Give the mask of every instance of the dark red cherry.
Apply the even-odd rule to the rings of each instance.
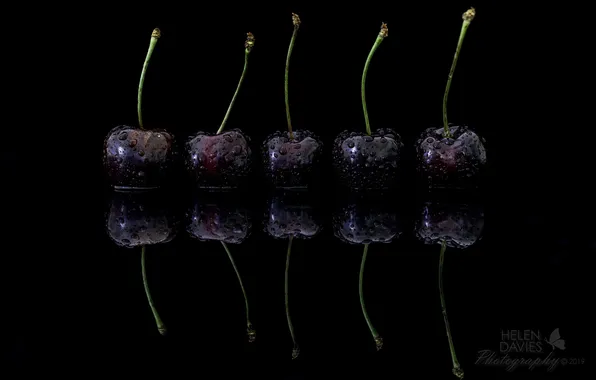
[[[118,126],[110,131],[104,141],[103,160],[108,179],[115,189],[145,189],[158,188],[167,184],[170,179],[175,163],[176,153],[174,135],[164,130],[148,130],[127,126]]]
[[[175,210],[169,198],[160,191],[133,193],[114,192],[110,195],[108,211],[106,217],[106,229],[109,236],[117,245],[128,248],[146,245],[151,245],[170,242],[176,235],[179,224],[179,220],[176,216]]]
[[[236,188],[242,186],[252,172],[252,154],[250,146],[250,138],[242,133],[240,129],[232,129],[219,134],[214,134],[201,131],[187,141],[185,152],[185,166],[193,181],[201,188]]]
[[[290,139],[290,135],[288,131],[278,131],[269,136],[265,141],[262,147],[262,152],[264,171],[268,181],[274,186],[280,188],[306,188],[314,182],[318,178],[320,162],[322,156],[323,142],[314,134],[307,130],[297,130],[293,132],[293,139]]]
[[[195,238],[202,241],[221,241],[231,244],[240,244],[250,235],[252,224],[249,210],[240,202],[234,201],[234,193],[223,192],[221,193],[214,193],[200,192],[194,195],[193,205],[187,215],[187,231],[191,237]]]
[[[479,183],[479,179],[486,162],[486,151],[483,139],[465,126],[450,126],[451,138],[444,137],[444,128],[429,128],[422,133],[416,144],[417,165],[418,171],[424,181],[432,188],[461,188],[476,187]]]
[[[399,181],[399,168],[404,145],[399,134],[388,128],[378,130],[370,135],[363,133],[345,131],[338,135],[334,142],[332,153],[333,163],[341,183],[351,189],[361,190],[366,189],[389,189],[397,186]]]

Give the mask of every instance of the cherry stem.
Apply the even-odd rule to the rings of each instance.
[[[289,274],[290,256],[292,247],[293,237],[294,236],[290,235],[287,248],[287,253],[285,273],[285,308],[287,320],[290,332],[293,342],[294,346],[292,354],[292,359],[296,359],[300,353],[299,347],[296,341],[294,330],[290,315],[289,306],[289,298],[288,294],[289,280]]]
[[[254,46],[255,40],[253,34],[249,32],[247,35],[247,39],[245,42],[245,57],[243,70],[236,90],[234,94],[230,104],[225,115],[221,125],[217,131],[217,134],[220,134],[223,130],[226,124],[236,99],[245,77],[247,69],[248,62],[248,58],[251,51]]]
[[[365,306],[363,288],[363,278],[366,259],[367,257],[369,244],[365,244],[360,268],[359,277],[359,292],[360,302],[363,314],[376,344],[377,351],[382,349],[383,344],[383,340],[373,326],[371,321],[369,317]]]
[[[141,259],[142,275],[144,287],[148,302],[154,316],[158,330],[161,335],[165,335],[167,332],[165,325],[161,319],[155,306],[150,292],[146,274],[145,255],[146,248],[142,245],[141,252]]]
[[[159,28],[155,28],[152,33],[150,43],[146,57],[143,66],[139,83],[138,90],[137,108],[139,128],[144,129],[143,125],[142,114],[142,95],[145,78],[150,59],[152,55],[158,40],[161,36],[161,32]]]
[[[229,259],[234,269],[240,284],[243,294],[245,302],[246,317],[247,323],[247,331],[249,342],[254,342],[256,338],[256,332],[253,327],[250,321],[249,316],[249,307],[248,298],[245,289],[243,285],[242,279],[230,251],[225,242],[221,241],[221,243],[228,256]]]
[[[452,373],[458,377],[458,378],[463,379],[464,372],[459,363],[456,356],[448,319],[443,289],[443,270],[444,258],[446,250],[446,243],[443,239],[441,246],[440,254],[439,271],[439,287],[441,303],[443,317],[446,329],[453,365]]]
[[[291,141],[294,138],[291,121],[289,102],[289,93],[288,89],[289,85],[289,72],[290,60],[292,52],[294,47],[295,41],[300,25],[301,21],[298,15],[292,12],[292,19],[294,27],[292,36],[288,50],[285,69],[285,74],[284,89],[285,99],[286,113],[289,135]]]
[[[369,119],[366,102],[365,91],[365,87],[367,74],[373,55],[384,39],[384,38],[388,36],[388,29],[386,23],[382,23],[381,29],[377,38],[367,58],[364,68],[362,76],[361,87],[361,93],[362,103],[364,115],[366,126],[366,133],[371,136],[371,131]]]
[[[471,8],[462,15],[463,22],[456,50],[452,64],[449,74],[443,99],[443,116],[444,136],[448,138],[452,137],[448,126],[447,111],[447,102],[451,84],[454,73],[463,42],[468,28],[471,22],[475,16],[475,8]]]

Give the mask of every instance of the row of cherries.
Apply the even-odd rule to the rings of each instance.
[[[158,28],[152,34],[149,50],[142,70],[138,93],[138,127],[119,126],[111,130],[104,142],[103,157],[108,179],[115,188],[138,189],[158,188],[168,183],[179,156],[173,135],[166,130],[144,129],[142,115],[142,88],[150,57],[161,34]],[[387,25],[383,23],[365,64],[362,79],[362,101],[366,132],[344,131],[337,136],[331,148],[332,157],[340,182],[352,189],[383,189],[395,187],[399,180],[399,169],[404,145],[399,134],[391,129],[371,130],[365,99],[365,85],[367,72],[374,53],[388,34]],[[430,183],[444,185],[474,182],[486,164],[484,140],[466,126],[453,126],[448,123],[446,110],[447,98],[456,63],[466,31],[476,12],[472,8],[463,14],[463,25],[443,100],[443,127],[424,130],[416,144],[418,170]],[[238,86],[219,130],[215,133],[199,131],[186,142],[182,155],[185,169],[199,187],[218,188],[236,188],[246,183],[254,169],[249,137],[238,129],[223,131],[245,76],[249,56],[254,47],[255,37],[249,32],[245,45],[245,64]],[[323,152],[323,143],[313,132],[306,130],[293,130],[289,110],[288,77],[290,57],[301,21],[297,14],[292,14],[294,28],[286,62],[285,81],[285,94],[288,131],[276,131],[266,139],[261,148],[264,171],[272,186],[284,188],[307,188],[319,175],[318,171]]]

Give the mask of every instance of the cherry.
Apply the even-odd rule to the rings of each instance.
[[[294,28],[288,51],[286,62],[284,87],[286,108],[287,126],[287,131],[277,131],[267,137],[262,146],[262,153],[265,175],[272,185],[279,188],[308,188],[320,174],[318,170],[322,155],[323,143],[314,133],[308,130],[299,130],[293,131],[290,114],[288,85],[289,81],[289,68],[291,56],[301,21],[297,14],[292,13],[292,19]]]
[[[249,55],[253,48],[255,40],[252,33],[247,33],[247,39],[245,43],[245,57],[243,71],[236,90],[220,127],[215,134],[203,131],[199,131],[188,139],[185,150],[185,168],[199,188],[236,188],[242,186],[252,171],[252,152],[250,146],[250,138],[239,129],[233,129],[223,133],[223,131],[245,77],[247,69]]]
[[[378,129],[376,133],[367,134],[345,131],[340,134],[335,140],[333,148],[333,161],[342,183],[352,189],[357,190],[363,190],[367,189],[378,190],[393,188],[398,185],[399,177],[399,166],[404,145],[399,134],[390,128]]]
[[[144,129],[142,114],[142,94],[144,81],[148,65],[156,44],[161,35],[160,29],[155,28],[152,33],[149,49],[144,63],[139,84],[137,101],[138,127],[122,125],[114,128],[110,131],[104,141],[103,150],[103,161],[107,177],[115,189],[141,189],[158,188],[166,184],[171,174],[177,153],[175,149],[175,137],[164,129]]]
[[[375,134],[371,130],[366,102],[365,91],[366,77],[370,63],[375,52],[382,42],[388,35],[388,29],[386,24],[382,23],[381,29],[366,61],[362,76],[361,87],[361,96],[366,128],[366,133],[343,131],[335,138],[332,150],[333,163],[341,183],[350,188],[359,190],[368,189],[388,189],[396,186],[399,180],[399,166],[404,145],[399,134],[389,128],[378,129]]]
[[[484,145],[484,140],[466,126],[453,126],[449,128],[451,137],[445,137],[444,128],[429,128],[423,132],[417,142],[418,171],[427,182],[430,188],[464,188],[473,187],[478,184],[478,176],[486,163],[486,151]]]
[[[447,100],[452,79],[466,32],[475,15],[475,9],[471,8],[462,15],[463,23],[456,51],[449,75],[443,99],[443,128],[429,128],[422,132],[416,143],[417,167],[419,173],[430,188],[460,188],[475,187],[479,184],[478,179],[486,163],[485,140],[466,126],[451,126],[447,119]]]
[[[250,235],[252,224],[249,210],[241,204],[227,197],[228,194],[221,194],[201,192],[195,195],[193,205],[188,215],[188,220],[187,231],[191,237],[204,241],[215,240],[230,244],[240,244]]]
[[[264,170],[267,177],[274,186],[280,188],[306,188],[312,185],[320,172],[317,170],[321,161],[323,143],[315,134],[307,130],[298,130],[291,133],[287,132],[278,131],[270,135],[264,143],[263,148],[263,159],[265,163]]]

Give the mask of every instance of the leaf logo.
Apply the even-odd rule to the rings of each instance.
[[[559,328],[556,328],[551,334],[549,340],[544,340],[553,347],[554,351],[555,347],[561,349],[561,350],[565,350],[565,342],[561,337],[559,332]]]

